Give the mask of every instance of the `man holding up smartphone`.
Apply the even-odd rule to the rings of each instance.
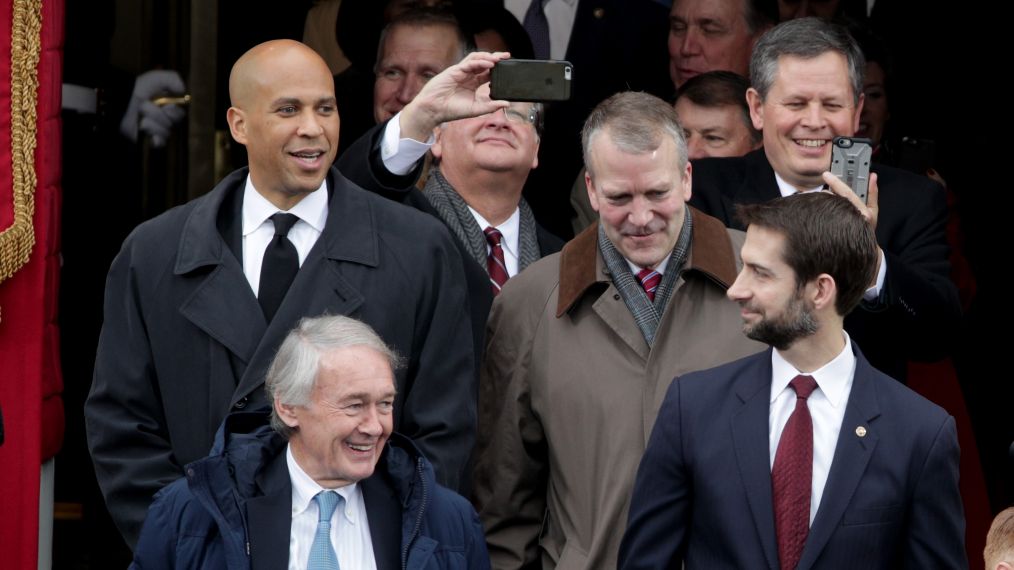
[[[871,176],[868,204],[864,204],[828,173],[834,136],[852,136],[857,129],[863,102],[863,55],[853,38],[841,27],[812,17],[781,23],[758,40],[750,62],[751,88],[747,94],[752,121],[763,134],[763,148],[740,158],[705,159],[694,163],[695,183],[692,204],[735,228],[743,228],[734,215],[734,204],[764,202],[776,197],[821,189],[827,183],[832,191],[848,197],[862,210],[875,229],[880,249],[877,276],[858,307],[846,319],[845,328],[865,350],[874,367],[904,381],[906,360],[936,360],[944,355],[959,315],[958,293],[948,277],[947,245],[945,237],[946,207],[944,189],[930,179],[878,164]]]

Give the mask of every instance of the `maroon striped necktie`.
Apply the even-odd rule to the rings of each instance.
[[[636,275],[641,285],[644,289],[650,301],[654,302],[655,294],[662,277],[658,272],[650,269],[643,269]]]
[[[485,236],[490,247],[487,259],[487,269],[490,280],[491,288],[494,296],[497,296],[503,286],[509,278],[505,263],[505,259],[501,242],[503,237],[500,231],[492,227],[487,227],[484,231]]]
[[[793,570],[798,564],[808,535],[812,488],[813,434],[812,420],[807,404],[807,399],[818,385],[812,376],[798,375],[789,383],[796,393],[796,405],[783,430],[778,445],[772,470],[772,487],[780,565],[783,570]]]

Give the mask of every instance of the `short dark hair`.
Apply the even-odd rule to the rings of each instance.
[[[848,78],[853,90],[854,103],[858,103],[863,90],[863,80],[865,68],[865,59],[857,43],[843,26],[831,23],[815,17],[808,17],[786,21],[772,28],[759,38],[752,53],[750,63],[750,76],[752,87],[758,91],[761,100],[765,100],[776,77],[780,56],[790,56],[806,59],[812,59],[833,51],[841,54],[847,60]]]
[[[615,94],[598,104],[586,119],[581,135],[584,162],[588,174],[595,180],[595,174],[591,159],[591,142],[601,132],[608,131],[609,137],[616,146],[625,152],[638,154],[653,151],[662,144],[664,136],[669,136],[673,140],[677,153],[678,167],[681,172],[687,167],[688,151],[684,133],[673,106],[653,95],[642,92],[627,91]]]
[[[386,39],[391,31],[398,27],[407,27],[420,28],[434,26],[445,26],[451,28],[456,36],[459,48],[458,62],[472,49],[473,44],[466,35],[454,14],[445,8],[436,8],[418,7],[406,11],[390,22],[383,28],[377,46],[377,56],[375,62],[374,73],[381,62]]]
[[[731,71],[712,71],[692,77],[678,87],[676,102],[685,97],[695,104],[703,107],[712,108],[726,106],[735,106],[741,111],[741,119],[748,129],[753,143],[759,143],[762,139],[762,132],[754,128],[750,115],[750,111],[746,99],[746,92],[749,87],[749,83],[747,79]]]
[[[878,248],[873,228],[854,205],[845,198],[826,192],[813,192],[779,198],[758,204],[741,204],[736,207],[737,216],[745,226],[754,225],[778,232],[785,237],[784,261],[795,271],[797,287],[801,287],[823,273],[829,274],[834,280],[837,288],[835,307],[838,314],[845,316],[858,305],[865,291],[873,281],[877,266]]]

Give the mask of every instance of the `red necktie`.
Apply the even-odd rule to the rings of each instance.
[[[501,242],[503,236],[500,231],[492,227],[487,227],[484,231],[490,250],[487,259],[487,269],[491,284],[491,288],[494,296],[498,295],[502,287],[509,278],[505,263],[505,260]]]
[[[636,275],[641,285],[644,289],[650,301],[654,301],[656,291],[661,279],[661,275],[656,271],[649,269],[643,269]]]
[[[781,434],[772,471],[772,485],[777,539],[780,563],[782,570],[792,570],[798,565],[808,534],[812,487],[813,435],[812,421],[806,401],[817,385],[812,376],[798,375],[789,383],[796,393],[796,405]]]

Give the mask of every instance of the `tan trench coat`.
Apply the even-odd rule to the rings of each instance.
[[[651,351],[609,276],[597,247],[597,225],[592,226],[566,245],[561,253],[542,259],[511,280],[494,303],[487,329],[487,344],[480,382],[479,428],[474,491],[494,568],[557,568],[561,570],[615,568],[636,470],[667,388],[674,376],[722,364],[766,348],[743,335],[738,305],[724,296],[736,276],[744,233],[724,228],[723,223],[694,209],[691,251],[684,270],[665,310]]]

